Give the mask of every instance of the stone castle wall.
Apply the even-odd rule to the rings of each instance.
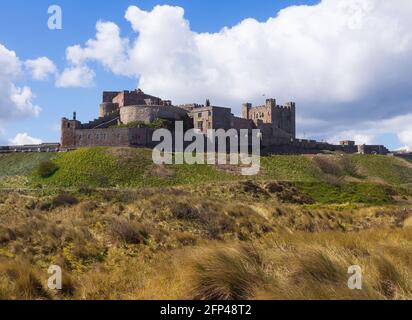
[[[104,129],[83,129],[75,131],[75,145],[71,147],[105,146],[124,146],[145,147],[149,147],[153,145],[152,139],[153,131],[155,130],[148,128],[108,128]]]
[[[178,120],[182,120],[187,117],[187,112],[179,108],[170,106],[125,106],[120,109],[120,119],[123,124],[127,124],[138,121],[148,122],[152,122],[157,119]]]

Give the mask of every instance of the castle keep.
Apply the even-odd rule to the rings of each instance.
[[[87,123],[82,123],[76,119],[76,112],[71,120],[63,118],[61,122],[61,149],[70,149],[91,146],[119,146],[142,147],[154,147],[152,137],[154,130],[149,125],[155,121],[160,120],[171,122],[178,121],[184,121],[186,128],[193,128],[204,134],[210,129],[238,130],[245,129],[261,129],[261,146],[268,153],[316,153],[323,150],[366,153],[387,154],[388,150],[383,146],[357,146],[351,141],[344,141],[339,145],[335,145],[309,140],[296,139],[296,106],[294,102],[288,102],[283,105],[278,105],[276,99],[267,99],[264,105],[254,106],[250,103],[245,103],[242,107],[242,117],[234,116],[230,108],[212,105],[208,99],[204,105],[192,104],[174,106],[171,101],[145,94],[141,89],[132,91],[112,92],[103,92],[102,102],[99,108],[99,117]]]

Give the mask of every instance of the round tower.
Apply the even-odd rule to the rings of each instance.
[[[114,103],[110,102],[105,102],[101,104],[100,103],[99,113],[99,117],[104,117],[108,115],[117,110],[118,105]]]

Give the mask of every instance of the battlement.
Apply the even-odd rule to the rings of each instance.
[[[173,101],[167,100],[163,100],[157,97],[145,94],[140,88],[136,90],[130,91],[126,90],[117,92],[115,91],[107,91],[103,92],[102,106],[108,107],[111,109],[110,112],[114,111],[125,106],[138,105],[151,106],[149,105],[160,106],[171,106]],[[101,114],[105,114],[108,112],[101,112]]]
[[[261,129],[263,125],[264,126],[269,126],[274,127],[271,129],[280,129],[291,135],[294,139],[296,136],[296,104],[293,102],[288,102],[284,105],[278,105],[276,99],[270,98],[272,99],[266,99],[265,105],[258,106],[254,106],[250,103],[243,104],[242,111],[242,117],[249,120],[253,121],[257,127]]]

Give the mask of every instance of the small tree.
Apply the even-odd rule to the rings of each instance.
[[[37,171],[39,176],[43,178],[47,178],[51,176],[59,169],[57,165],[53,162],[49,160],[45,161],[42,161],[39,165]]]

